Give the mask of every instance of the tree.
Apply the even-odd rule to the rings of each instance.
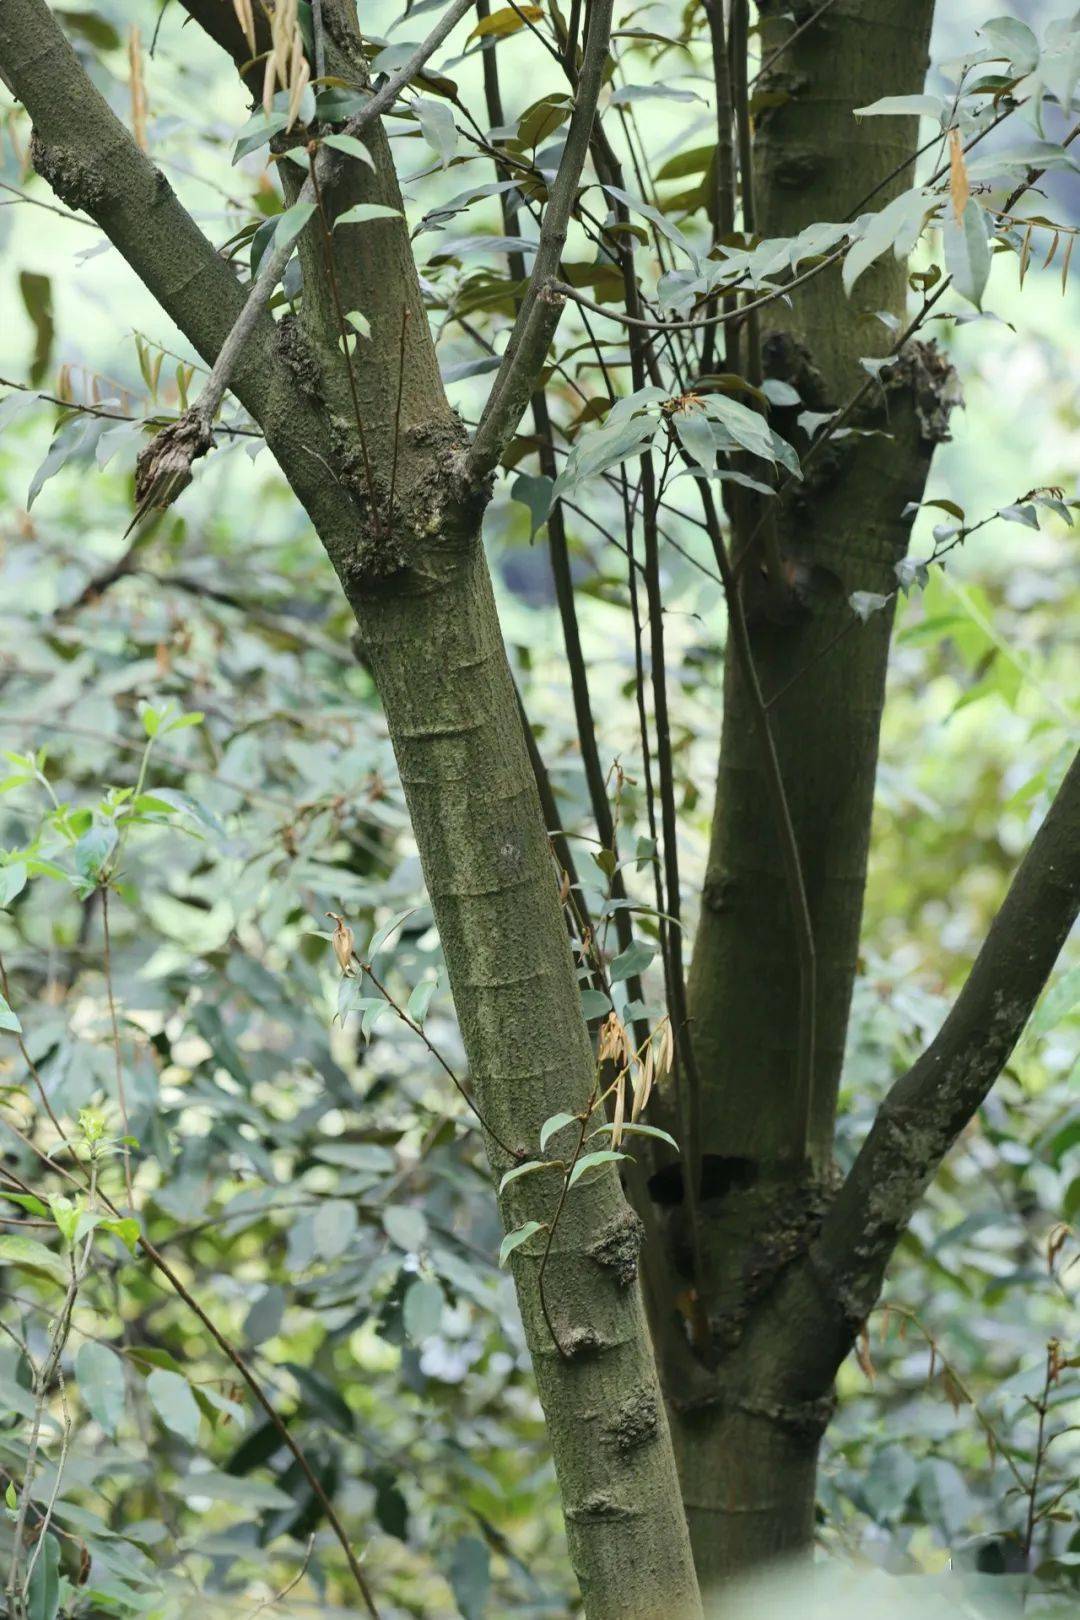
[[[708,57],[716,135],[672,161],[695,185],[658,208],[631,190],[633,86],[609,91],[618,52],[609,0],[544,18],[478,5],[485,100],[471,108],[430,64],[471,5],[451,3],[420,47],[375,62],[349,6],[325,0],[310,13],[182,0],[266,104],[248,137],[271,145],[286,205],[267,222],[246,288],[94,86],[44,0],[6,0],[0,15],[0,73],[33,122],[32,162],[63,204],[92,217],[214,371],[205,391],[139,455],[139,515],[168,507],[208,451],[225,387],[257,423],[337,571],[389,726],[468,1056],[471,1097],[483,1123],[586,1613],[603,1617],[700,1614],[701,1594],[731,1572],[811,1541],[817,1452],[837,1371],[878,1297],[886,1265],[928,1182],[1008,1061],[1077,912],[1079,768],[1071,765],[943,1030],[891,1091],[842,1186],[832,1176],[833,1123],[857,955],[886,664],[897,589],[918,585],[926,565],[904,563],[911,520],[957,393],[952,370],[923,327],[949,290],[979,306],[995,241],[1027,256],[1033,229],[1013,213],[1047,168],[1071,164],[1066,142],[1041,137],[990,161],[1002,206],[985,204],[966,156],[1005,118],[1068,112],[1067,25],[1042,57],[1023,24],[989,24],[988,68],[959,83],[952,105],[923,97],[932,6],[873,0],[857,9],[759,6],[761,67],[748,83],[749,8],[740,0],[688,16],[678,48]],[[585,770],[618,949],[605,954],[509,671],[480,537],[494,473],[536,456],[518,487],[550,546]],[[455,301],[509,330],[479,423],[471,435],[447,402],[385,119],[410,118],[445,165],[456,150],[455,120],[494,168],[510,277]],[[565,516],[589,478],[612,480],[622,503],[651,836],[636,855],[655,875],[654,927],[665,984],[665,1018],[652,1019],[639,982],[652,954],[635,931],[577,624]],[[667,690],[662,565],[677,474],[708,537],[727,608],[723,718],[709,864],[689,974],[682,935],[677,787]],[[506,130],[497,48],[526,19],[558,83]],[[916,112],[937,117],[950,157],[915,187]],[[575,424],[565,420],[578,344],[602,380]],[[916,239],[940,226],[945,265],[907,272]],[[973,529],[962,514],[936,545],[941,556]],[[339,923],[334,948],[351,978],[354,940]],[[567,260],[572,230],[596,250],[592,263]],[[284,275],[289,313],[269,309]],[[92,874],[108,893],[111,851]]]

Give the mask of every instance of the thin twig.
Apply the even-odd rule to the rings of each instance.
[[[130,1156],[130,1126],[127,1108],[119,1030],[113,987],[111,957],[111,940],[109,920],[109,888],[107,883],[102,883],[101,888],[103,938],[103,962],[109,1008],[117,1094],[123,1134],[123,1164],[129,1211],[134,1214],[134,1200]]]
[[[369,963],[364,961],[354,952],[354,960],[397,1016],[413,1033],[417,1035],[447,1075],[482,1127],[501,1150],[516,1163],[526,1157],[521,1151],[506,1144],[484,1117],[458,1077],[427,1035],[422,1026],[404,1010],[377,976]]]

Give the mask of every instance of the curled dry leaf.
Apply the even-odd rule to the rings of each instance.
[[[350,975],[353,969],[354,933],[341,916],[334,913],[326,913],[335,923],[335,928],[330,941],[343,975]]]
[[[647,1046],[643,1062],[635,1067],[631,1077],[633,1093],[633,1100],[631,1114],[631,1122],[637,1122],[646,1104],[652,1089],[655,1067],[654,1048],[651,1039]]]
[[[955,218],[960,222],[970,195],[970,186],[960,133],[956,127],[950,131],[950,196]]]
[[[252,0],[233,0],[233,8],[252,56],[256,55],[257,51],[255,23]]]
[[[613,1149],[619,1148],[623,1137],[624,1130],[626,1103],[626,1075],[625,1070],[619,1077],[616,1086],[611,1140]]]
[[[271,46],[266,58],[263,85],[263,109],[268,116],[271,111],[277,87],[289,92],[286,131],[292,128],[298,114],[301,97],[310,77],[310,68],[304,56],[303,38],[298,19],[298,0],[279,0],[270,14]]]
[[[191,467],[194,461],[206,453],[213,443],[212,430],[202,415],[193,408],[165,427],[141,449],[137,457],[135,486],[136,510],[128,531],[151,509],[163,510],[169,507],[192,481]]]

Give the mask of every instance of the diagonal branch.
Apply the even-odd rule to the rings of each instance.
[[[35,127],[31,150],[35,166],[64,202],[90,214],[196,350],[212,365],[245,307],[245,289],[89,79],[44,0],[4,0],[0,7],[0,73],[29,113]],[[357,508],[347,488],[335,477],[326,477],[327,465],[317,448],[324,438],[324,425],[316,405],[297,385],[272,316],[261,310],[230,377],[230,387],[261,427],[287,478],[332,552],[345,550],[356,523]]]
[[[844,1311],[849,1327],[862,1321],[878,1296],[888,1259],[944,1156],[981,1105],[1012,1053],[1080,908],[1080,755],[1076,756],[1016,875],[964,986],[936,1038],[908,1072],[892,1087],[821,1231],[813,1257]]]
[[[212,363],[243,306],[244,293],[232,271],[180,203],[165,178],[144,155],[88,77],[44,0],[5,0],[0,10],[0,62],[5,78],[34,121],[32,156],[35,166],[63,201],[90,214],[199,352]],[[244,404],[258,419],[265,401],[271,327],[268,321],[254,334],[244,368]]]
[[[494,469],[534,390],[563,309],[564,298],[552,294],[548,284],[558,272],[568,225],[590,143],[608,55],[613,0],[592,0],[588,14],[586,40],[565,147],[543,216],[538,247],[531,276],[471,450],[470,465],[473,474],[482,476]]]

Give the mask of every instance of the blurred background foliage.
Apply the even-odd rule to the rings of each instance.
[[[555,1486],[475,1124],[423,1043],[375,996],[357,1008],[327,944],[328,911],[346,915],[360,944],[404,912],[377,958],[387,987],[459,1074],[463,1060],[389,745],[370,683],[349,649],[350,617],[322,551],[258,438],[236,426],[174,509],[125,540],[143,417],[175,410],[200,374],[195,358],[96,230],[49,212],[50,194],[26,169],[27,121],[9,109],[4,128],[0,337],[0,744],[7,753],[0,808],[0,944],[7,1004],[0,1056],[6,1237],[0,1238],[0,1487],[21,1480],[33,1407],[24,1344],[39,1360],[58,1304],[57,1279],[10,1240],[55,1243],[54,1212],[25,1201],[71,1190],[42,1159],[61,1143],[38,1088],[67,1132],[107,1130],[102,1176],[121,1205],[126,1131],[141,1223],[221,1331],[248,1358],[339,1507],[385,1615],[562,1617],[574,1606]],[[1045,1441],[1076,1418],[1076,1375],[1065,1367],[1043,1403],[1049,1341],[1080,1351],[1080,1099],[1075,1088],[1078,964],[1064,962],[1003,1080],[936,1182],[891,1268],[886,1301],[847,1367],[822,1473],[820,1543],[851,1566],[931,1579],[951,1565],[998,1574],[997,1600],[1021,1603],[1014,1555],[1035,1499],[1043,1573],[1077,1582],[1076,1435]],[[840,1156],[849,1159],[885,1089],[939,1024],[1040,815],[1075,729],[1075,546],[1064,519],[1040,509],[1037,523],[993,521],[901,606],[891,670],[864,938],[842,1101]],[[199,1600],[215,1614],[356,1612],[341,1555],[296,1464],[202,1324],[116,1232],[100,1231],[74,1310],[61,1396],[47,1406],[33,1512],[55,1499],[59,1602],[69,1614],[178,1617]],[[1020,295],[1012,257],[994,267],[991,320],[935,323],[961,374],[967,403],[935,461],[931,491],[978,519],[1038,485],[1068,485],[1080,458],[1080,319],[1059,267],[1032,270]],[[167,6],[151,61],[142,9],[107,0],[60,14],[97,82],[119,108],[129,107],[131,27],[140,20],[149,150],[207,231],[222,242],[280,206],[261,149],[229,167],[245,98],[207,42]],[[589,858],[591,831],[547,558],[509,476],[500,481],[485,531],[511,656],[580,864],[599,904],[607,879]],[[702,537],[687,518],[663,561],[690,928],[711,810],[724,622]],[[622,560],[604,538],[602,496],[569,522],[587,661],[625,838],[645,832]],[[705,104],[638,104],[657,161],[700,140]],[[486,175],[434,172],[410,130],[399,165],[419,212]],[[477,401],[477,346],[447,319],[439,357],[466,418]],[[417,239],[432,285],[448,295],[484,271],[433,233]],[[695,93],[695,61],[650,46],[629,56],[644,81],[666,73]],[[941,8],[939,56],[965,49],[983,12],[958,0]],[[97,872],[126,820],[106,956]],[[531,51],[521,37],[501,46],[508,83]],[[119,1117],[110,998],[115,1009],[127,1122]],[[1055,175],[1052,205],[1063,218],[1077,177]],[[104,416],[71,415],[44,396],[95,403]],[[930,511],[917,519],[912,554],[930,551]],[[1026,7],[1037,28],[1061,8]]]

